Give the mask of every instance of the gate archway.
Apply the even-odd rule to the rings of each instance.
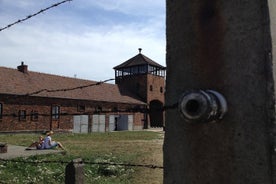
[[[163,103],[161,101],[157,100],[154,100],[150,102],[150,104],[149,109],[150,107],[149,115],[150,123],[150,127],[163,127],[163,122],[164,122],[162,107],[163,107]]]

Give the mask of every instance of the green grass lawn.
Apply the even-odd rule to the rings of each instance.
[[[134,131],[132,132],[120,132],[104,133],[82,134],[55,134],[52,138],[57,141],[60,141],[65,147],[67,151],[67,155],[57,154],[39,156],[35,156],[27,158],[19,158],[12,161],[0,161],[0,183],[64,183],[65,179],[65,167],[70,161],[77,158],[81,158],[87,163],[84,168],[85,176],[85,183],[162,183],[163,169],[156,169],[140,167],[134,167],[115,165],[100,165],[91,163],[99,162],[103,163],[146,164],[162,166],[162,153],[163,137],[162,133],[145,131]],[[27,146],[39,136],[38,134],[2,134],[0,137],[0,142],[5,142],[16,145]],[[51,163],[21,163],[23,162],[50,161],[58,161]],[[22,161],[20,162],[13,162],[15,161]],[[63,162],[62,165],[59,161]]]

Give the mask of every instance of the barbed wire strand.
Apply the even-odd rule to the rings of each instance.
[[[50,116],[72,116],[77,115],[75,116],[82,115],[91,115],[98,114],[115,113],[129,113],[138,112],[145,113],[149,112],[149,109],[147,108],[127,108],[129,109],[125,109],[109,110],[101,110],[89,111],[81,113],[61,113],[57,114],[53,113],[54,114],[48,113],[29,113],[24,115],[25,117],[34,116],[41,116],[45,117]],[[16,118],[18,117],[22,117],[22,115],[20,115],[17,113],[12,113],[8,114],[2,114],[2,117],[12,117]]]
[[[121,109],[111,110],[100,110],[88,111],[81,113],[57,113],[59,114],[51,113],[35,113],[37,112],[30,113],[23,115],[26,117],[32,117],[36,116],[38,118],[39,116],[43,117],[58,116],[62,117],[63,116],[71,116],[90,115],[102,114],[115,113],[150,113],[152,110],[148,108],[144,107],[136,107],[132,108]],[[166,105],[159,109],[156,109],[153,111],[157,112],[161,112],[166,111],[171,109],[175,109],[178,107],[178,103],[176,103],[172,105]],[[7,114],[2,114],[0,117],[11,117],[18,118],[23,116],[18,113],[11,113]],[[34,121],[36,120],[31,120]]]
[[[108,79],[94,83],[86,85],[78,86],[69,88],[53,89],[40,89],[40,90],[28,93],[22,96],[28,96],[35,95],[39,94],[43,92],[50,92],[48,93],[57,92],[61,92],[71,91],[75,90],[80,89],[91,87],[101,85],[108,82],[116,80],[114,78]],[[162,109],[157,110],[159,111],[165,111],[169,109],[174,109],[178,106],[178,102],[175,103],[171,105],[167,105],[162,107]],[[140,112],[145,110],[145,108],[132,108],[129,112],[137,111],[138,110]],[[126,110],[117,110],[115,111],[105,111],[107,112],[126,112]],[[105,112],[104,111],[100,111],[103,112]],[[20,96],[22,95],[17,95]],[[148,108],[147,110],[149,110]]]
[[[96,114],[113,113],[118,113],[122,112],[129,113],[137,112],[144,113],[148,113],[152,110],[151,109],[143,107],[134,107],[132,108],[119,109],[111,110],[99,110],[95,109],[94,111],[88,111],[81,113],[61,113],[57,114],[47,113],[48,114],[43,113],[39,113],[35,112],[23,115],[26,117],[31,116],[43,116],[43,117],[59,115],[57,116],[65,116],[84,115],[92,115]],[[114,78],[110,78],[112,79],[107,79],[103,81],[96,82],[91,84],[73,87],[69,88],[53,89],[43,89],[22,95],[18,95],[18,97],[23,96],[30,96],[39,94],[43,92],[48,92],[50,93],[63,91],[61,92],[69,91],[86,88],[101,85],[108,82],[115,80]],[[178,106],[178,102],[171,105],[166,105],[159,109],[155,109],[155,111],[160,112],[166,111],[172,109],[176,109]],[[11,113],[7,114],[1,114],[0,118],[3,117],[12,117],[17,118],[23,116],[16,113]]]
[[[61,113],[57,114],[47,113],[48,114],[34,112],[29,114],[25,114],[25,117],[32,116],[41,116],[45,117],[50,116],[56,116],[54,115],[63,116],[82,115],[89,115],[105,113],[118,113],[122,112],[129,113],[137,112],[144,113],[149,113],[151,110],[148,108],[142,107],[134,107],[132,108],[119,109],[111,110],[99,110],[95,109],[94,111],[89,111],[81,113]],[[115,80],[114,78],[110,78],[112,79],[107,79],[103,81],[96,82],[91,84],[73,87],[69,88],[53,89],[43,89],[22,95],[18,95],[18,97],[21,96],[30,96],[39,94],[43,92],[53,93],[54,92],[58,92],[63,91],[61,92],[69,91],[86,88],[101,85],[108,82]],[[175,103],[171,105],[166,105],[159,109],[155,109],[155,111],[163,112],[171,109],[175,109],[178,107],[178,103]],[[13,117],[15,118],[20,117],[22,116],[16,113],[11,113],[9,114],[1,114],[1,117]]]
[[[46,8],[42,9],[39,11],[33,14],[26,16],[26,18],[20,19],[2,28],[0,28],[0,32],[11,27],[15,25],[23,22],[29,19],[42,13],[50,9],[58,6],[64,3],[71,1],[74,1],[72,0],[66,0],[59,2],[50,6]]]
[[[29,96],[38,94],[43,92],[47,92],[51,93],[54,92],[58,92],[62,91],[62,92],[75,90],[80,89],[86,88],[94,86],[101,85],[101,84],[109,82],[114,80],[116,79],[111,78],[113,79],[109,79],[102,81],[101,81],[94,83],[86,85],[79,86],[70,88],[54,89],[43,89],[33,92],[25,94],[25,96]]]
[[[116,166],[133,167],[138,167],[154,169],[162,169],[165,167],[156,165],[150,164],[141,164],[123,163],[105,162],[101,162],[83,161],[75,162],[73,161],[74,164],[80,164],[95,165],[99,165]],[[23,163],[30,164],[64,164],[68,164],[72,162],[72,161],[53,160],[47,160],[35,161],[19,160],[15,160],[1,159],[0,157],[0,161],[3,162]]]

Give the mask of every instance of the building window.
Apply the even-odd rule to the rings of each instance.
[[[112,112],[118,112],[118,108],[117,107],[113,107],[112,110]]]
[[[153,87],[154,86],[150,85],[150,91],[153,91]]]
[[[33,111],[35,110],[31,111],[31,121],[38,121],[38,111]]]
[[[60,106],[52,106],[52,119],[55,120],[59,119],[60,115]]]
[[[3,111],[3,105],[4,104],[0,103],[0,119],[2,119]]]
[[[95,106],[95,113],[101,113],[102,111],[102,107],[101,106],[97,106],[96,108]]]
[[[85,105],[78,105],[78,112],[85,112]]]
[[[163,87],[160,87],[160,93],[163,93]]]
[[[19,117],[19,121],[26,121],[26,110],[19,110],[18,117]]]

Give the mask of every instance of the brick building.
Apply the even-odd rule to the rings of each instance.
[[[114,67],[115,71],[115,84],[103,83],[92,81],[28,71],[28,66],[23,63],[15,69],[0,67],[0,132],[44,131],[46,130],[65,131],[72,131],[77,133],[100,132],[119,130],[140,130],[151,126],[156,127],[162,127],[164,122],[162,111],[160,111],[164,103],[165,67],[158,64],[142,54],[140,49],[139,54],[118,66]]]

